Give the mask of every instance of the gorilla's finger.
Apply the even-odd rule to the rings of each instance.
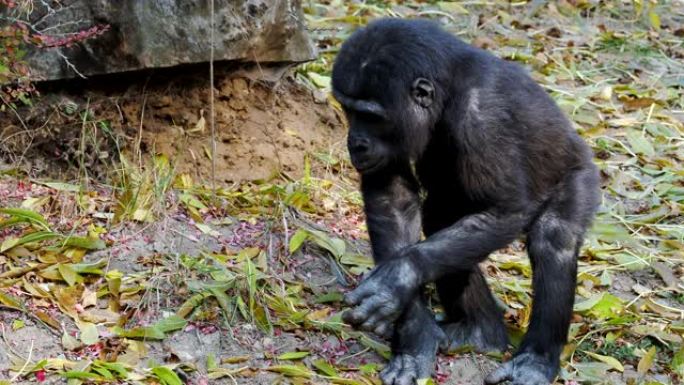
[[[359,304],[362,300],[372,294],[372,290],[368,286],[362,283],[361,285],[354,290],[346,294],[344,298],[344,302],[348,305],[355,305]]]
[[[511,380],[513,372],[513,366],[511,362],[509,362],[504,364],[486,377],[485,384],[490,385],[498,384],[502,382]]]
[[[392,334],[392,324],[388,322],[380,321],[376,326],[373,331],[376,335],[386,338],[390,338]]]
[[[377,312],[373,312],[360,327],[361,330],[368,331],[373,331],[381,324],[383,320],[381,319],[384,317]]]
[[[343,320],[348,323],[355,325],[363,324],[369,317],[375,313],[376,302],[367,300],[364,301],[358,306],[350,311],[345,312],[343,316]]]

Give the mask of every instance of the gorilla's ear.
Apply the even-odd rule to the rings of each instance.
[[[433,102],[434,98],[434,87],[431,81],[427,79],[423,78],[417,78],[413,82],[411,90],[411,95],[413,99],[416,103],[422,107],[426,108],[430,106]]]

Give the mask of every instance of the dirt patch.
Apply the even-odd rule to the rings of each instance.
[[[206,68],[192,67],[152,73],[98,77],[85,82],[51,83],[42,85],[42,97],[33,108],[0,115],[0,157],[4,163],[25,167],[39,175],[64,175],[72,177],[75,172],[106,181],[119,162],[121,153],[134,162],[141,153],[144,160],[151,154],[164,154],[171,159],[179,172],[188,173],[203,181],[211,177],[211,149],[210,100]],[[283,67],[227,68],[217,69],[215,83],[216,181],[223,182],[267,179],[284,174],[295,178],[302,175],[305,154],[330,147],[344,139],[344,132],[339,114],[329,106],[325,96],[312,91],[295,80],[292,72]]]

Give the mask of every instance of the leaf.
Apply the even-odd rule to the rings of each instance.
[[[649,20],[652,27],[656,30],[660,30],[661,26],[661,23],[659,15],[653,10],[649,10]]]
[[[312,362],[313,366],[320,372],[325,375],[333,377],[338,375],[338,374],[335,368],[330,364],[326,361],[322,359],[319,359]]]
[[[642,154],[652,158],[655,154],[655,151],[651,142],[646,139],[640,131],[634,130],[627,130],[626,135],[631,148],[636,153]]]
[[[436,385],[436,384],[432,378],[424,378],[422,379],[417,379],[416,382],[417,385]]]
[[[161,381],[162,385],[183,385],[183,383],[180,379],[177,374],[167,367],[160,366],[152,368],[152,371],[155,375]]]
[[[670,369],[674,372],[681,377],[684,377],[684,347],[682,347],[674,354],[672,360],[670,364]]]
[[[61,235],[50,231],[35,231],[37,232],[30,233],[19,238],[10,238],[5,240],[0,247],[0,252],[4,252],[13,248],[17,246],[26,244],[33,243],[56,238],[61,237]]]
[[[183,329],[187,325],[187,321],[183,318],[175,314],[172,315],[157,322],[153,327],[154,328],[164,333],[170,332]]]
[[[106,248],[106,245],[104,241],[98,238],[82,237],[77,237],[68,237],[64,242],[62,246],[65,247],[77,247],[82,249],[91,250],[101,250]]]
[[[637,372],[642,375],[646,374],[650,370],[653,365],[654,361],[657,351],[655,346],[652,346],[649,350],[640,360],[637,366]]]
[[[195,223],[195,225],[203,234],[208,235],[214,237],[220,237],[221,233],[216,230],[215,230],[210,226],[205,224],[199,223]]]
[[[12,217],[19,218],[32,223],[40,226],[45,230],[49,230],[49,225],[46,219],[41,215],[33,211],[25,209],[15,208],[0,208],[0,213],[8,215]]]
[[[301,351],[297,352],[287,352],[282,354],[277,357],[277,359],[282,360],[298,360],[303,358],[309,355],[309,351]]]
[[[306,230],[302,229],[300,229],[291,237],[289,245],[289,250],[290,254],[291,254],[298,250],[307,238],[308,238],[309,234]]]
[[[154,327],[139,327],[128,330],[125,330],[118,326],[113,328],[112,327],[112,332],[117,335],[121,337],[131,338],[135,339],[136,338],[149,339],[160,340],[166,338],[165,333],[158,329]]]
[[[322,303],[340,302],[342,301],[344,297],[342,293],[338,292],[330,292],[325,294],[317,296],[314,300],[315,303],[324,304]]]
[[[81,189],[81,187],[77,185],[67,183],[53,182],[37,182],[35,183],[40,184],[51,188],[58,191],[71,192],[79,192]]]
[[[82,281],[82,279],[69,265],[60,263],[56,266],[61,276],[68,285],[72,286],[78,282]]]
[[[310,378],[313,374],[309,369],[303,366],[295,365],[277,365],[266,368],[266,370],[279,373],[289,377],[295,377]]]
[[[308,72],[307,75],[311,80],[318,88],[325,89],[329,89],[330,87],[331,82],[331,78],[328,76],[321,75],[317,73],[313,72]]]
[[[460,4],[456,2],[450,1],[441,1],[437,2],[438,7],[443,11],[454,14],[467,14],[469,13],[467,9],[465,8]]]
[[[74,350],[80,347],[81,343],[75,338],[65,331],[64,331],[61,339],[62,345],[65,350]]]
[[[334,257],[339,259],[345,254],[346,246],[344,240],[337,238],[332,238],[322,231],[312,230],[309,233],[313,236],[315,243],[324,249],[328,250]]]
[[[92,323],[88,322],[78,322],[77,325],[80,331],[80,340],[86,345],[93,345],[99,341],[99,334],[96,325]]]
[[[602,355],[591,352],[585,351],[584,353],[593,358],[605,363],[609,365],[616,370],[620,372],[624,372],[624,368],[622,364],[616,359],[610,356]]]
[[[15,319],[12,323],[12,330],[15,331],[25,327],[25,323],[23,320],[19,319]]]
[[[4,293],[0,291],[0,304],[2,304],[8,307],[18,310],[23,310],[23,307],[21,303],[18,299],[13,296]]]
[[[82,379],[86,380],[91,379],[96,380],[100,380],[103,378],[97,374],[83,371],[67,371],[62,374],[65,378],[70,379]]]
[[[602,293],[593,296],[587,300],[577,304],[574,306],[574,310],[581,313],[586,312],[600,319],[608,319],[617,317],[619,311],[623,309],[623,301],[614,295],[607,293]]]

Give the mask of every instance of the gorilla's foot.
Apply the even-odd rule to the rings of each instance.
[[[446,343],[446,337],[441,329],[437,324],[429,311],[420,311],[428,308],[414,306],[412,316],[402,320],[395,326],[395,334],[392,340],[392,345],[393,356],[388,364],[381,373],[380,377],[384,385],[414,385],[418,380],[430,378],[435,368],[436,355],[438,348]]]
[[[511,385],[547,385],[552,383],[559,369],[559,364],[548,359],[538,354],[527,352],[516,354],[510,361],[503,364],[485,379],[485,383],[490,385],[497,384],[509,381]]]
[[[482,321],[476,323],[463,320],[455,323],[445,323],[441,324],[442,329],[447,336],[447,343],[444,350],[449,351],[453,351],[463,347],[468,346],[481,353],[506,350],[508,343],[508,339],[505,327],[501,321],[493,322]]]
[[[414,385],[418,379],[430,378],[434,370],[435,362],[435,353],[427,353],[417,355],[399,354],[392,357],[389,363],[379,375],[384,385]]]

